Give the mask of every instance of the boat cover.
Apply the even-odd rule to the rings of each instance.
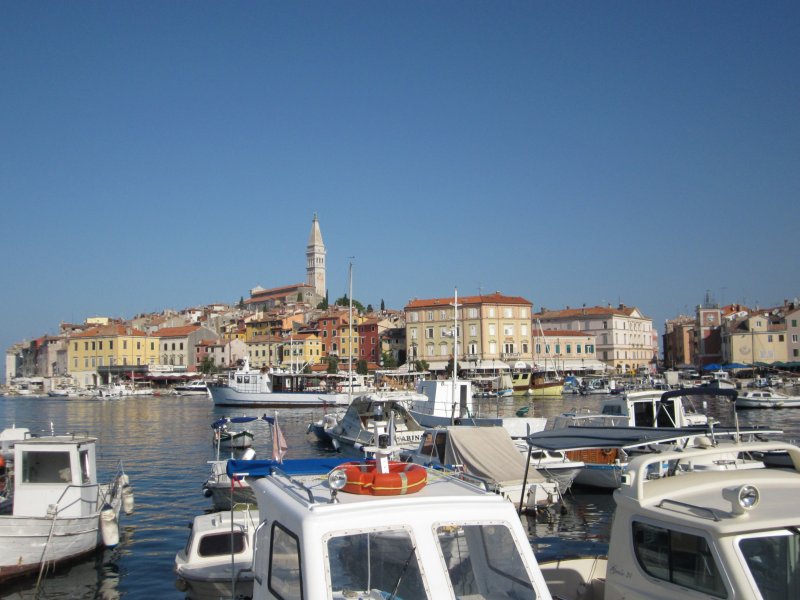
[[[229,477],[264,477],[273,474],[273,469],[277,469],[286,474],[292,476],[320,474],[327,473],[344,463],[354,461],[344,458],[327,459],[323,458],[312,458],[308,459],[294,459],[281,461],[267,460],[228,460],[226,471]]]
[[[669,443],[697,436],[705,436],[712,437],[712,430],[704,426],[680,428],[569,426],[562,428],[537,432],[528,436],[527,440],[529,445],[546,450],[555,451],[597,448],[633,448],[656,443]],[[749,435],[781,434],[781,430],[758,427],[733,428],[727,427],[714,427],[713,436],[730,438],[738,434]]]
[[[274,426],[275,418],[264,415],[260,417],[250,417],[246,416],[234,417],[222,417],[210,425],[214,430],[225,428],[230,423],[247,423],[255,421],[264,421]]]
[[[502,427],[478,427],[456,426],[447,428],[448,433],[445,454],[445,464],[461,464],[467,473],[502,485],[520,485],[524,480],[527,460],[513,442],[507,431]],[[528,474],[528,482],[534,482],[544,479],[535,469],[531,468]]]

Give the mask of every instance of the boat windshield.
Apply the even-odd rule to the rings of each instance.
[[[503,524],[483,524],[470,525],[452,524],[442,525],[437,528],[437,538],[442,557],[447,567],[450,580],[456,598],[467,598],[474,599],[491,598],[495,600],[534,599],[536,595],[532,581],[509,528]]]
[[[373,590],[381,597],[429,599],[422,577],[415,545],[408,531],[401,529],[392,529],[337,536],[330,538],[327,543],[327,550],[332,588],[334,597],[356,597],[356,592],[366,592],[371,599]]]
[[[789,529],[769,532],[765,534],[740,539],[738,545],[753,579],[761,595],[764,600],[774,600],[790,598],[800,598],[800,530],[795,527]]]

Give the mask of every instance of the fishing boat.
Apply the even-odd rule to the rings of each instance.
[[[379,599],[492,598],[496,600],[508,600],[524,598],[551,599],[518,514],[511,502],[455,477],[412,464],[391,462],[384,453],[373,461],[348,462],[317,459],[286,461],[280,466],[268,461],[262,465],[229,463],[228,475],[248,477],[261,506],[268,506],[255,533],[253,564],[253,599],[302,598],[306,600],[328,600],[332,598]]]
[[[779,393],[769,388],[763,388],[758,390],[747,391],[736,398],[735,405],[737,409],[743,408],[747,409],[754,408],[768,409],[789,408],[800,408],[800,396],[795,396]]]
[[[99,484],[96,466],[96,438],[76,434],[58,435],[52,434],[14,442],[13,514],[0,516],[0,583],[15,578],[42,574],[45,566],[61,563],[92,552],[102,545],[113,547],[119,542],[119,515],[121,507],[129,515],[133,509],[132,489],[120,463],[109,484]]]
[[[561,396],[563,392],[564,383],[561,379],[554,378],[547,373],[543,372],[520,371],[512,374],[512,386],[514,395],[523,395],[537,398],[540,397],[556,397]]]
[[[254,531],[259,523],[259,511],[248,504],[235,506],[230,510],[195,516],[186,546],[175,555],[176,588],[185,593],[188,600],[217,600],[221,598],[248,598],[252,596],[253,576],[251,567],[252,561]]]
[[[800,517],[796,509],[796,499],[800,491],[800,447],[782,442],[735,443],[736,451],[742,455],[781,453],[790,456],[789,469],[697,469],[696,465],[723,462],[731,447],[719,446],[688,448],[659,454],[643,455],[632,460],[620,488],[613,493],[616,507],[612,525],[607,558],[598,556],[568,558],[540,564],[552,595],[565,600],[621,600],[625,598],[741,598],[780,599],[800,597],[800,579],[798,575],[798,552],[800,548]]]
[[[300,406],[305,407],[343,405],[348,404],[348,393],[307,391],[310,380],[309,376],[289,370],[271,369],[264,371],[250,367],[249,358],[245,357],[238,368],[228,374],[226,383],[208,387],[215,405],[224,406],[276,406],[289,407]]]

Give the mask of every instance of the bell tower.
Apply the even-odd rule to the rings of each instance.
[[[324,298],[326,294],[326,278],[325,257],[326,253],[316,212],[314,213],[311,230],[307,246],[307,276],[306,283],[313,288],[315,293],[321,298]]]

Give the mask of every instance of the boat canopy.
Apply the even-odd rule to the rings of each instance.
[[[263,421],[273,425],[275,424],[275,417],[270,417],[266,415],[259,417],[249,417],[245,416],[235,417],[223,417],[211,424],[212,429],[217,430],[226,428],[229,423],[248,423],[256,421]]]
[[[275,470],[279,470],[287,475],[293,476],[310,475],[326,473],[347,462],[354,462],[350,459],[344,458],[309,458],[285,460],[283,462],[272,460],[239,460],[233,459],[228,461],[226,469],[227,475],[232,478],[253,477],[263,477],[271,475]]]

